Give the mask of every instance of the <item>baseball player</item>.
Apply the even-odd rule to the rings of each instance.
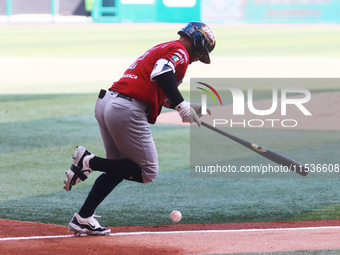
[[[106,91],[101,89],[95,107],[95,116],[98,122],[106,153],[106,158],[99,158],[82,146],[78,146],[73,156],[73,162],[70,168],[66,173],[65,188],[69,192],[73,185],[85,180],[92,171],[99,171],[104,172],[96,180],[84,203],[79,212],[74,215],[68,226],[69,231],[91,235],[106,235],[110,233],[110,229],[101,226],[95,218],[94,211],[111,191],[123,180],[128,180],[146,184],[154,181],[158,173],[158,162],[156,148],[149,129],[149,123],[154,124],[163,106],[177,110],[183,122],[195,122],[200,126],[200,112],[201,104],[191,104],[185,101],[178,89],[178,85],[182,82],[189,64],[198,60],[206,64],[210,63],[209,53],[214,49],[216,41],[212,32],[206,24],[199,22],[190,22],[178,32],[180,39],[157,45],[147,51],[134,62],[125,72],[121,78]]]

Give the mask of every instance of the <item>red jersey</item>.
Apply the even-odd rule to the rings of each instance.
[[[150,80],[150,75],[154,68],[156,62],[160,59],[165,59],[171,61],[175,68],[175,77],[178,84],[182,81],[186,72],[189,62],[189,56],[184,45],[178,40],[157,45],[147,51],[140,57],[127,69],[122,77],[116,82],[115,81],[109,90],[113,90],[135,99],[142,101],[148,104],[150,112],[148,116],[148,122],[154,124],[159,114],[160,114],[163,102],[166,97],[165,93],[161,89],[155,82]]]

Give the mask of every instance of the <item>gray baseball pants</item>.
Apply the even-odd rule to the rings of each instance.
[[[110,159],[122,159],[126,158],[132,160],[141,168],[142,172],[143,183],[153,182],[158,174],[158,161],[156,148],[150,131],[146,113],[147,107],[146,103],[133,99],[129,99],[118,97],[119,93],[109,90],[103,98],[98,98],[95,108],[95,116],[98,122],[107,158]]]

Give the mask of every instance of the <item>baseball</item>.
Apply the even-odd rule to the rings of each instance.
[[[181,212],[177,210],[173,210],[175,211],[172,211],[170,215],[170,219],[174,222],[179,222],[181,220],[182,216]]]

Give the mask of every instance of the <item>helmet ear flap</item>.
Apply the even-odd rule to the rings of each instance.
[[[204,63],[209,64],[210,62],[208,47],[208,46],[204,37],[201,33],[198,32],[196,37],[194,41],[193,39],[193,51],[196,56],[199,57],[199,60]]]
[[[201,43],[201,50],[200,48],[201,55],[199,60],[204,63],[209,64],[210,64],[211,61],[210,60],[208,46],[206,43],[206,42],[203,37]]]

